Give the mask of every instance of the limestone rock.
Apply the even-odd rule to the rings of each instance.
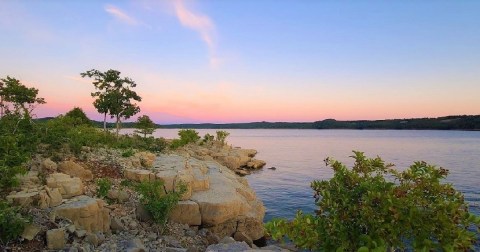
[[[242,252],[250,249],[250,247],[244,242],[233,242],[235,243],[221,244],[217,244],[211,245],[207,247],[206,252]]]
[[[253,241],[249,236],[242,232],[236,231],[233,237],[235,241],[246,242],[251,248],[253,244]]]
[[[33,192],[21,191],[16,193],[8,195],[6,198],[8,202],[12,203],[14,205],[23,206],[21,207],[32,206],[37,206],[39,202],[39,192]]]
[[[189,201],[180,201],[177,205],[172,211],[170,215],[170,220],[177,223],[192,225],[201,225],[201,216],[199,206],[196,202],[188,200]]]
[[[75,225],[75,226],[85,230],[88,232],[95,232],[97,231],[106,232],[110,230],[110,219],[109,210],[104,207],[104,203],[102,200],[98,199],[91,198],[87,196],[79,196],[66,203],[55,208],[54,210],[57,216],[63,217],[68,219],[72,221]]]
[[[58,166],[58,170],[63,173],[70,175],[74,177],[78,177],[84,181],[89,181],[93,179],[93,175],[91,171],[72,161],[67,161],[60,163]]]
[[[23,238],[29,241],[33,240],[37,234],[41,231],[41,227],[35,224],[28,224],[25,228],[21,236]]]
[[[64,248],[66,243],[65,234],[66,234],[64,228],[58,228],[60,229],[56,229],[48,230],[46,234],[47,244],[48,249],[55,250],[60,250]]]
[[[124,171],[124,175],[127,179],[139,182],[144,181],[151,181],[155,179],[155,174],[150,171],[146,170],[134,169],[127,169]]]
[[[49,158],[47,158],[42,162],[41,167],[44,171],[51,172],[56,172],[57,170],[57,164]]]
[[[259,169],[265,166],[266,164],[266,162],[262,160],[252,159],[251,161],[247,163],[247,167],[251,169]]]
[[[47,177],[47,186],[51,188],[58,188],[58,189],[61,194],[63,198],[67,198],[67,199],[75,196],[82,195],[84,192],[84,187],[82,182],[80,178],[73,178],[66,174],[62,173],[55,173]]]
[[[139,158],[140,162],[142,166],[147,168],[152,167],[154,162],[156,158],[156,155],[152,153],[148,152],[139,152],[135,154],[135,157]]]

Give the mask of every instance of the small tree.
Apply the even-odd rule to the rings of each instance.
[[[221,131],[216,131],[216,140],[219,141],[223,144],[225,144],[226,137],[227,138],[230,134],[230,133],[226,131],[220,130]]]
[[[151,135],[149,134],[153,134],[155,130],[155,125],[151,119],[146,115],[144,115],[137,118],[136,125],[135,125],[138,130],[135,131],[136,133],[143,134],[143,135],[145,139],[147,134]]]
[[[7,113],[14,112],[19,114],[23,114],[24,117],[30,117],[30,114],[36,104],[44,104],[45,102],[44,98],[37,97],[38,93],[38,89],[34,88],[29,88],[24,85],[18,80],[14,78],[8,76],[4,79],[0,79],[0,114],[2,118],[6,112]],[[9,105],[13,105],[13,110],[11,109]]]
[[[127,119],[141,111],[140,108],[134,101],[141,101],[141,97],[134,91],[130,89],[136,87],[136,83],[131,79],[127,77],[123,78],[120,77],[120,71],[110,69],[106,72],[103,72],[93,69],[80,74],[83,77],[95,78],[94,79],[93,83],[97,91],[90,94],[96,98],[94,105],[98,112],[104,114],[104,128],[106,131],[106,118],[107,112],[112,118],[116,118],[116,132],[118,137],[122,118]]]
[[[73,122],[73,126],[85,125],[90,126],[93,124],[82,109],[78,107],[74,107],[74,108],[65,114],[65,117],[71,118]]]

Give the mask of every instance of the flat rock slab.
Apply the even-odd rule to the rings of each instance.
[[[54,208],[56,215],[62,217],[66,218],[72,221],[75,225],[75,226],[87,231],[88,232],[98,232],[96,231],[106,232],[110,230],[110,219],[109,210],[104,207],[104,203],[101,199],[96,199],[86,196],[78,196],[63,204]]]

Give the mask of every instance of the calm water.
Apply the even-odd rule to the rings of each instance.
[[[354,162],[350,157],[352,149],[362,151],[372,157],[379,155],[386,161],[395,164],[399,168],[406,168],[415,161],[422,160],[451,170],[448,181],[453,183],[458,190],[464,192],[471,209],[475,214],[480,214],[480,132],[448,131],[413,131],[379,130],[268,130],[259,129],[236,130],[226,130],[231,133],[227,140],[229,144],[245,148],[252,148],[258,150],[257,158],[267,161],[267,167],[276,166],[276,170],[264,169],[247,177],[251,186],[256,190],[257,194],[263,201],[267,209],[265,222],[274,217],[293,217],[297,209],[301,209],[305,212],[312,212],[314,208],[312,193],[309,184],[314,179],[329,179],[332,175],[331,170],[325,166],[323,160],[327,157],[332,157],[350,165]],[[154,135],[169,138],[177,138],[177,129],[158,129]],[[214,134],[216,130],[198,130],[202,136],[206,133]]]

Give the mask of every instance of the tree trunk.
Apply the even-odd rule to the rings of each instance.
[[[107,131],[106,124],[106,117],[107,113],[104,113],[104,117],[103,126],[105,133]]]
[[[118,139],[120,127],[120,118],[118,114],[116,117],[116,133]]]
[[[0,96],[0,118],[3,118],[4,114],[4,107],[3,100],[3,96]]]

